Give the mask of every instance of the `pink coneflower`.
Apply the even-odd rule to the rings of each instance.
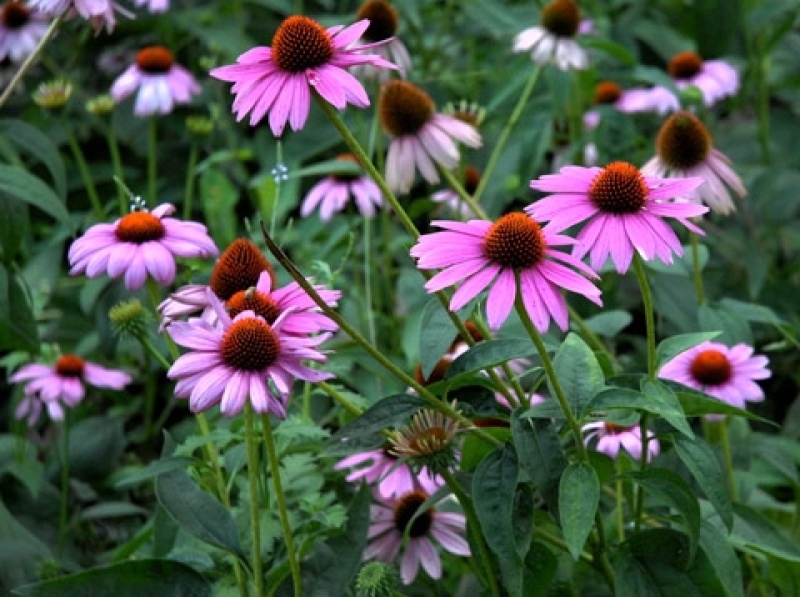
[[[524,30],[514,38],[513,52],[525,52],[530,51],[532,60],[538,64],[548,64],[552,62],[561,70],[584,69],[588,68],[588,56],[586,52],[574,39],[576,35],[580,33],[581,25],[580,11],[576,3],[572,0],[553,0],[542,9],[540,20],[542,25]]]
[[[325,30],[318,22],[303,16],[291,16],[284,20],[275,33],[272,47],[256,47],[239,56],[236,64],[212,69],[211,76],[234,84],[231,91],[236,95],[232,108],[239,122],[250,112],[250,125],[255,127],[269,111],[270,128],[276,137],[282,136],[287,121],[294,131],[302,129],[309,115],[312,87],[323,98],[339,110],[343,110],[348,102],[362,109],[370,105],[369,99],[361,83],[344,68],[365,64],[383,68],[397,68],[378,55],[361,53],[375,45],[353,45],[369,26],[369,21],[363,20],[347,27],[337,26]]]
[[[424,491],[417,489],[395,498],[381,499],[371,507],[371,524],[368,534],[370,542],[364,553],[364,560],[375,559],[385,562],[391,562],[395,560],[404,542],[404,536],[407,532],[408,537],[401,563],[401,577],[404,584],[411,584],[419,571],[420,564],[431,578],[439,579],[442,573],[441,560],[432,539],[436,540],[445,550],[456,555],[467,557],[471,555],[469,545],[463,536],[467,522],[463,514],[443,511],[431,508],[422,513],[412,522],[414,516],[430,495]]]
[[[147,6],[149,12],[154,13],[161,13],[166,12],[169,8],[169,0],[135,0],[136,7]]]
[[[628,427],[616,425],[612,423],[599,421],[586,424],[583,428],[584,431],[589,430],[584,439],[584,443],[588,446],[593,439],[597,439],[596,451],[606,454],[612,458],[617,458],[620,448],[624,448],[635,460],[641,460],[642,454],[642,439],[640,426],[636,425]],[[648,439],[647,456],[647,462],[660,453],[660,443],[653,433],[648,430],[647,435]]]
[[[431,195],[431,200],[446,206],[448,210],[464,218],[471,215],[472,211],[468,204],[462,200],[460,196],[453,190],[448,188],[436,192]],[[481,175],[477,168],[470,166],[464,167],[462,183],[464,189],[470,196],[474,194],[480,182]]]
[[[149,212],[144,210],[129,213],[112,224],[97,224],[88,229],[84,235],[71,244],[68,255],[71,275],[84,274],[92,279],[105,271],[112,279],[124,275],[125,286],[130,290],[139,290],[144,284],[149,273],[159,284],[166,286],[172,283],[176,274],[175,257],[212,257],[218,255],[218,250],[203,224],[181,221],[167,217],[175,211],[174,205],[164,203]]]
[[[335,213],[343,210],[352,196],[359,211],[366,219],[375,216],[376,207],[382,206],[383,202],[380,190],[376,183],[362,173],[354,174],[339,173],[330,175],[322,180],[311,188],[303,201],[300,214],[304,217],[308,216],[319,207],[320,219],[326,222],[330,220]],[[358,164],[358,160],[351,154],[342,154],[336,158],[344,162]]]
[[[425,288],[431,293],[461,283],[451,300],[450,309],[456,312],[491,284],[487,302],[487,316],[489,328],[498,329],[508,316],[514,304],[516,293],[515,273],[519,273],[521,292],[525,308],[539,331],[543,333],[548,329],[551,317],[563,331],[568,328],[568,312],[566,302],[558,288],[563,288],[580,294],[601,306],[600,291],[583,276],[556,261],[562,262],[591,278],[597,278],[597,274],[579,260],[552,247],[574,244],[574,240],[558,233],[563,229],[552,225],[542,228],[536,221],[522,213],[509,213],[495,222],[474,219],[465,223],[446,221],[435,221],[431,224],[446,231],[423,235],[409,253],[417,259],[419,269],[447,268],[426,282]]]
[[[136,116],[149,116],[155,114],[170,114],[176,104],[190,103],[192,95],[200,93],[200,86],[188,70],[175,63],[171,52],[162,46],[151,46],[143,49],[137,53],[135,63],[128,67],[114,82],[111,89],[111,95],[116,102],[122,101],[138,89],[134,110]]]
[[[685,197],[693,202],[708,205],[712,211],[726,215],[736,210],[729,188],[740,197],[745,197],[746,191],[741,180],[730,166],[730,160],[721,152],[713,147],[711,135],[705,126],[695,115],[685,111],[674,114],[662,125],[656,141],[657,154],[642,169],[643,174],[660,177],[679,178],[697,176],[706,181]]]
[[[704,60],[697,54],[693,52],[682,52],[673,57],[668,64],[667,70],[679,89],[683,89],[689,86],[695,86],[702,92],[704,100],[706,106],[710,106],[725,97],[735,95],[739,88],[739,77],[735,68],[728,63],[720,60]]]
[[[47,407],[50,417],[55,420],[63,420],[63,405],[74,407],[85,397],[85,384],[101,388],[120,390],[132,381],[131,376],[119,370],[107,369],[73,354],[65,354],[58,359],[54,365],[34,363],[23,366],[8,379],[12,383],[25,382],[24,391],[26,397],[18,407],[16,415],[18,419],[27,418],[29,422],[36,419],[41,411],[42,405],[39,400]]]
[[[368,483],[377,485],[377,494],[383,498],[399,497],[418,488],[432,495],[444,482],[430,473],[426,467],[422,467],[417,473],[413,472],[408,464],[392,454],[386,449],[377,449],[351,455],[340,460],[335,466],[335,470],[354,469],[346,477],[346,481],[355,482],[362,479]]]
[[[32,53],[47,31],[49,19],[43,14],[29,8],[21,2],[5,2],[0,9],[0,62],[8,58],[13,62],[19,62]]]
[[[614,162],[604,168],[571,166],[562,167],[558,174],[545,175],[530,183],[531,188],[556,194],[545,197],[527,207],[526,212],[537,220],[548,221],[562,230],[589,219],[579,234],[572,254],[579,259],[589,253],[591,266],[599,270],[610,255],[619,273],[624,273],[629,269],[635,249],[646,261],[657,258],[666,263],[672,263],[672,254],[683,255],[683,249],[675,233],[661,218],[668,217],[674,218],[694,233],[704,234],[687,219],[708,212],[708,207],[687,203],[671,203],[671,199],[689,194],[703,182],[701,178],[663,179],[644,175],[634,166],[625,162]]]
[[[481,147],[481,136],[474,127],[452,116],[436,112],[434,103],[428,94],[418,87],[406,81],[393,80],[382,85],[378,107],[379,117],[384,130],[393,137],[388,148],[386,168],[386,182],[392,190],[405,193],[409,191],[413,183],[416,167],[429,183],[436,184],[440,181],[435,163],[446,169],[454,169],[460,161],[460,154],[454,140],[461,142],[471,147]]]
[[[771,373],[767,367],[768,357],[761,355],[753,355],[753,348],[743,343],[730,347],[723,344],[708,341],[700,344],[681,353],[662,366],[658,376],[664,379],[668,379],[705,393],[738,408],[746,408],[746,401],[759,402],[764,399],[763,389],[754,381],[770,378]],[[716,420],[723,418],[718,415],[707,415],[707,419]]]
[[[595,94],[591,103],[596,106],[609,106],[621,112],[629,113],[652,110],[652,108],[648,90],[638,89],[631,89],[625,90],[618,84],[612,81],[602,81],[595,86]],[[590,109],[584,115],[584,125],[587,130],[595,129],[600,122],[601,114],[597,109]]]
[[[208,289],[208,299],[218,318],[219,325],[214,325],[201,318],[193,318],[186,322],[173,322],[167,331],[176,343],[193,351],[178,358],[166,375],[171,379],[177,379],[175,397],[189,399],[191,412],[202,412],[219,403],[223,416],[234,416],[240,412],[248,399],[256,413],[271,413],[280,418],[285,418],[293,379],[316,382],[331,378],[331,374],[312,369],[302,364],[304,359],[324,363],[327,357],[317,348],[330,334],[321,334],[313,337],[285,334],[282,325],[290,313],[283,313],[272,325],[252,311],[244,311],[231,318],[223,303]]]
[[[14,418],[19,421],[24,421],[26,425],[30,428],[34,427],[38,422],[43,410],[46,410],[49,417],[52,421],[59,422],[64,420],[64,409],[62,404],[56,400],[42,400],[38,395],[32,394],[24,394],[22,399],[17,406],[14,413]]]
[[[365,19],[369,21],[369,26],[362,35],[362,40],[371,44],[383,44],[375,47],[375,53],[397,66],[398,73],[405,78],[411,70],[411,57],[404,43],[395,37],[398,24],[398,15],[393,6],[385,0],[367,0],[360,7],[356,15],[356,20]],[[390,71],[367,64],[356,68],[355,73],[362,73],[365,78],[376,78],[380,81],[388,80]]]
[[[97,32],[104,27],[108,34],[112,32],[116,24],[115,10],[126,16],[132,16],[115,2],[108,0],[28,0],[28,6],[51,16],[58,16],[62,15],[73,16],[77,14],[90,22]]]

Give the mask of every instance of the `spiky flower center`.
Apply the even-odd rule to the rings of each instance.
[[[141,244],[147,242],[159,240],[164,237],[166,230],[160,219],[149,212],[143,211],[129,213],[118,222],[115,232],[117,237],[120,241]]]
[[[270,295],[259,292],[253,287],[247,290],[236,292],[226,303],[227,309],[231,318],[234,318],[243,311],[250,310],[254,311],[256,315],[262,317],[271,325],[276,321],[281,312],[281,310],[277,303]]]
[[[675,113],[667,119],[660,129],[656,143],[657,151],[661,159],[669,168],[677,170],[686,170],[703,163],[706,159],[712,147],[712,139],[705,125],[694,114],[684,111]]]
[[[596,104],[613,104],[622,96],[622,88],[616,83],[609,81],[605,81],[598,84],[595,89],[595,95],[593,101]]]
[[[464,190],[470,195],[474,194],[478,187],[481,179],[481,175],[478,169],[472,166],[467,166],[464,170]]]
[[[272,60],[283,70],[293,73],[297,73],[318,67],[329,62],[335,52],[331,36],[320,24],[309,18],[302,16],[290,16],[282,22],[274,36],[271,49]]]
[[[379,101],[378,111],[383,128],[391,135],[397,137],[416,134],[429,122],[433,115],[435,106],[430,96],[420,88],[406,81],[394,80],[386,83],[382,86]]]
[[[398,16],[396,11],[390,3],[384,0],[369,0],[361,5],[357,13],[356,20],[369,19],[369,26],[362,37],[369,42],[379,42],[394,36],[398,25]]]
[[[265,321],[255,318],[246,318],[234,322],[223,336],[220,348],[220,353],[224,363],[235,370],[253,372],[262,371],[276,362],[280,354],[281,344],[277,335]]]
[[[601,210],[608,213],[617,214],[635,213],[640,211],[646,203],[649,192],[645,179],[639,170],[631,164],[624,162],[613,162],[594,178],[588,192],[590,200]]]
[[[725,383],[730,379],[732,372],[731,364],[726,355],[719,351],[714,349],[707,349],[696,355],[690,366],[690,372],[693,378],[703,386],[716,386]]]
[[[631,426],[623,426],[608,422],[604,425],[606,433],[611,435],[615,435],[632,430],[635,427]]]
[[[58,375],[66,377],[82,378],[84,372],[85,362],[81,357],[73,354],[67,354],[60,357],[55,364],[55,370]]]
[[[544,258],[546,243],[541,228],[538,223],[525,214],[516,212],[504,215],[494,223],[487,232],[484,241],[484,250],[487,257],[495,263],[508,268],[521,269],[533,267]]]
[[[668,72],[675,80],[684,80],[692,78],[701,70],[703,62],[701,57],[696,53],[688,51],[675,55],[670,61],[668,65]]]
[[[30,19],[30,12],[28,8],[20,2],[7,2],[0,10],[0,21],[6,29],[19,29],[25,26]]]
[[[239,291],[246,290],[257,285],[261,272],[268,271],[274,283],[275,275],[271,265],[254,243],[244,238],[238,238],[221,255],[211,274],[210,286],[215,295],[225,302]]]
[[[418,516],[412,523],[412,519],[422,505],[428,498],[428,494],[420,490],[416,490],[404,494],[396,503],[393,510],[395,527],[400,533],[405,533],[407,527],[411,524],[409,531],[409,537],[414,538],[426,535],[433,523],[434,509],[430,508]]]
[[[414,452],[420,455],[432,455],[440,452],[446,448],[450,441],[450,437],[446,430],[442,427],[430,427],[418,431],[409,441],[409,449]]]
[[[341,172],[333,174],[334,179],[340,182],[352,182],[360,177],[360,173],[353,173],[353,174]],[[360,167],[360,163],[356,157],[356,156],[350,153],[337,154],[336,161],[350,162],[355,164]]]
[[[148,74],[160,74],[167,73],[175,62],[172,54],[166,47],[156,45],[147,47],[139,51],[136,56],[136,63],[139,69]]]
[[[544,7],[541,14],[541,22],[544,28],[554,35],[560,37],[574,37],[578,30],[580,25],[580,11],[576,3],[572,0],[554,0]]]

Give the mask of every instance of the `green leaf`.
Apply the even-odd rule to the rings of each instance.
[[[711,566],[716,572],[717,577],[724,588],[724,594],[731,597],[744,597],[741,563],[726,534],[722,533],[719,529],[707,521],[702,522],[699,544],[702,551],[708,559]]]
[[[66,197],[66,170],[57,146],[52,142],[50,138],[35,127],[20,120],[8,119],[1,119],[0,124],[0,134],[10,139],[21,149],[25,151],[38,160],[45,166],[51,175],[56,192],[63,201]]]
[[[448,314],[442,306],[438,299],[434,297],[425,305],[420,322],[420,359],[423,377],[427,379],[440,359],[447,351],[457,336],[458,332]]]
[[[42,180],[18,167],[0,164],[0,189],[9,196],[38,208],[53,217],[64,225],[69,225],[69,215],[63,202]]]
[[[645,402],[653,405],[652,408],[676,429],[689,438],[694,438],[694,434],[686,419],[686,416],[679,400],[674,391],[660,380],[652,380],[646,378],[642,380],[641,387]]]
[[[672,439],[677,455],[689,470],[729,530],[733,527],[733,508],[725,477],[717,457],[713,449],[702,437],[691,440],[678,436]]]
[[[139,597],[143,595],[156,595],[160,597],[212,597],[212,587],[201,575],[188,565],[172,560],[149,559],[147,560],[129,561],[103,568],[92,569],[50,580],[17,588],[12,594],[18,597]]]
[[[210,234],[220,246],[226,246],[235,240],[237,233],[237,221],[235,217],[235,207],[239,197],[239,191],[222,171],[214,168],[210,168],[201,172],[199,184],[199,193],[203,200],[205,219]]]
[[[620,310],[608,310],[586,319],[584,323],[592,332],[609,338],[613,338],[621,331],[631,323],[632,317],[629,312]]]
[[[0,282],[0,291],[6,290],[7,296],[0,295],[0,299],[8,313],[13,313],[13,317],[0,318],[0,350],[20,350],[34,354],[39,353],[39,343],[38,330],[30,299],[21,280],[15,273],[7,277],[7,270],[3,268]]]
[[[156,495],[159,502],[166,511],[183,529],[204,542],[227,551],[240,558],[242,562],[246,561],[240,545],[236,525],[228,510],[207,493],[200,489],[184,471],[172,471],[160,475],[156,481]]]
[[[325,176],[333,174],[342,175],[347,175],[356,177],[362,175],[362,170],[357,163],[348,159],[336,159],[332,160],[327,160],[315,163],[313,165],[291,170],[291,178],[297,178],[311,176]]]
[[[569,333],[559,348],[553,360],[553,365],[558,379],[569,403],[572,407],[574,413],[580,413],[584,408],[604,387],[604,376],[600,365],[591,349],[577,334]],[[555,395],[554,388],[550,387],[551,395]]]
[[[524,579],[524,583],[525,597],[544,597],[551,594],[549,590],[558,568],[558,558],[544,544],[534,541],[531,545],[525,560]]]
[[[664,340],[658,344],[656,353],[657,369],[679,354],[705,341],[710,340],[719,335],[719,332],[702,332],[698,333],[692,333],[673,336]]]
[[[72,475],[85,480],[93,480],[102,478],[108,475],[115,469],[124,450],[125,440],[122,421],[118,419],[113,419],[108,416],[96,416],[79,421],[71,426],[69,447],[70,471]]]
[[[27,205],[0,190],[0,261],[10,263],[18,253],[22,239],[28,225],[28,210]]]
[[[593,48],[614,58],[619,62],[626,66],[633,66],[637,64],[636,57],[628,49],[621,45],[599,36],[588,36],[583,38],[586,46]]]
[[[676,388],[676,394],[687,418],[709,414],[718,414],[736,416],[741,417],[771,425],[775,425],[775,423],[750,412],[731,405],[716,398],[703,394],[692,389],[683,387],[679,384],[673,384],[669,382],[670,387]]]
[[[698,321],[699,329],[711,331],[719,331],[720,335],[716,337],[715,341],[728,345],[733,345],[739,343],[745,343],[750,345],[754,343],[751,329],[747,321],[735,310],[722,306],[704,304],[698,308]]]
[[[511,597],[522,595],[523,561],[517,550],[512,516],[514,499],[518,475],[518,465],[517,456],[512,446],[504,445],[498,447],[482,461],[475,471],[472,484],[472,491],[475,509],[485,538],[490,549],[496,554],[501,573],[501,578],[506,589]]]
[[[574,560],[578,560],[582,551],[587,538],[592,529],[600,495],[600,485],[594,468],[584,462],[578,462],[568,466],[563,473],[559,486],[559,517],[564,536],[568,549]]]
[[[126,475],[117,479],[114,485],[116,489],[122,489],[133,486],[158,476],[158,475],[175,470],[184,470],[200,462],[198,459],[184,456],[172,456],[170,457],[164,457]]]
[[[81,511],[80,516],[80,520],[90,520],[138,516],[145,517],[149,514],[148,510],[140,506],[126,502],[114,501],[116,502],[104,502],[90,506]]]
[[[37,578],[38,567],[40,562],[52,556],[47,546],[38,538],[16,520],[0,499],[0,594],[6,595],[12,589]]]
[[[795,540],[788,537],[770,520],[750,507],[740,504],[734,504],[734,524],[729,538],[731,542],[737,549],[753,554],[766,554],[784,560],[794,562],[800,562],[800,547]],[[710,518],[710,522],[714,524],[715,518]]]
[[[488,341],[480,343],[472,347],[453,362],[445,375],[445,379],[450,379],[494,366],[516,358],[529,357],[535,353],[535,349],[529,340],[508,338]]]
[[[491,444],[486,440],[473,434],[469,434],[465,438],[462,446],[460,462],[460,466],[461,470],[467,472],[472,471],[495,449],[495,445]],[[493,437],[502,443],[511,441],[511,433],[509,429],[504,427],[483,427],[484,432]]]
[[[558,496],[559,481],[564,470],[568,466],[555,425],[548,419],[533,419],[522,416],[529,410],[524,407],[519,407],[512,413],[511,422],[511,428],[515,446],[520,462],[521,468],[526,472],[545,500],[552,513],[557,516],[559,503]]]

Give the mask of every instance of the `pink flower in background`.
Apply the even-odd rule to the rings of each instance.
[[[721,60],[704,60],[697,54],[693,52],[682,52],[673,57],[669,62],[667,70],[680,90],[690,86],[695,86],[702,92],[705,104],[709,107],[725,97],[736,95],[740,85],[738,73],[734,67],[728,63]]]
[[[114,82],[110,92],[116,102],[120,102],[138,90],[135,103],[134,112],[137,116],[163,115],[171,113],[175,105],[190,103],[192,95],[200,93],[200,86],[190,72],[174,62],[172,52],[161,46],[150,46],[139,51],[134,64],[128,67]]]
[[[454,140],[472,147],[480,147],[482,143],[480,135],[474,127],[453,116],[435,112],[435,106],[430,96],[417,86],[405,81],[393,80],[382,85],[379,100],[378,110],[381,123],[385,131],[393,137],[389,145],[386,162],[386,182],[393,191],[407,193],[413,184],[416,168],[431,185],[440,182],[436,164],[451,171],[460,162],[460,154]]]
[[[469,217],[472,213],[472,211],[468,204],[464,202],[455,190],[448,188],[432,193],[431,200],[445,205],[447,209],[463,218]],[[465,191],[470,195],[474,195],[480,182],[481,175],[477,168],[470,166],[465,166],[463,173],[463,177],[462,184]]]
[[[218,250],[203,224],[181,221],[168,217],[176,209],[170,204],[162,204],[151,211],[135,211],[124,216],[112,224],[97,224],[88,229],[83,236],[71,244],[68,254],[71,275],[84,274],[92,279],[105,272],[112,278],[124,276],[125,286],[130,290],[139,290],[144,284],[149,273],[162,286],[172,284],[176,274],[175,257],[212,257],[218,255]]]
[[[46,409],[49,417],[52,421],[59,422],[64,420],[64,411],[63,406],[58,400],[42,400],[37,394],[24,394],[22,399],[16,407],[14,415],[15,419],[19,421],[24,421],[29,428],[35,426],[39,420],[44,409]]]
[[[658,376],[663,379],[671,380],[705,393],[733,406],[744,409],[747,401],[759,402],[764,399],[763,390],[755,381],[770,378],[771,373],[767,366],[768,358],[762,355],[753,355],[753,348],[742,343],[729,347],[724,344],[706,341],[679,354],[661,367]],[[709,420],[720,420],[722,415],[706,415]]]
[[[104,27],[107,33],[111,33],[116,25],[115,10],[128,17],[132,16],[115,2],[108,0],[28,0],[28,6],[51,16],[58,16],[62,15],[71,16],[77,14],[89,21],[97,32]]]
[[[591,27],[590,23],[586,28],[582,28],[579,8],[573,0],[553,0],[542,9],[540,20],[542,25],[523,30],[514,39],[513,52],[530,52],[532,61],[542,65],[552,63],[561,70],[584,69],[588,68],[588,54],[573,38]]]
[[[369,106],[369,99],[361,83],[344,69],[357,65],[368,64],[382,68],[397,68],[376,54],[360,53],[375,46],[354,45],[370,24],[365,19],[347,27],[337,26],[326,29],[313,20],[303,16],[291,16],[284,20],[275,33],[271,47],[256,47],[239,56],[236,64],[212,69],[211,76],[234,84],[231,91],[236,95],[232,108],[239,121],[250,112],[250,126],[256,126],[269,111],[270,128],[276,137],[282,136],[287,121],[294,131],[303,129],[310,110],[312,89],[340,111],[349,103],[361,108]]]
[[[149,12],[154,13],[161,13],[166,12],[169,8],[169,0],[135,0],[136,7],[147,6]]]
[[[285,334],[283,325],[290,313],[286,311],[271,325],[252,311],[244,311],[231,318],[223,304],[208,289],[208,299],[220,323],[214,326],[202,318],[193,318],[186,322],[173,322],[167,331],[176,343],[192,350],[177,359],[167,374],[169,378],[178,380],[175,390],[175,397],[189,399],[191,412],[203,412],[218,403],[223,416],[238,415],[248,400],[256,413],[271,413],[283,420],[286,416],[289,397],[294,379],[316,382],[331,378],[331,374],[309,368],[301,362],[307,360],[323,363],[327,358],[317,347],[328,338],[329,334],[321,334],[313,337]]]
[[[596,451],[606,454],[612,458],[617,458],[620,448],[624,448],[635,460],[641,460],[643,445],[640,426],[625,427],[606,422],[601,421],[585,424],[583,430],[588,432],[583,440],[587,447],[592,440],[597,439]],[[660,443],[653,433],[648,430],[647,462],[660,453]]]
[[[326,222],[330,220],[335,213],[343,210],[352,196],[359,211],[366,219],[375,216],[376,208],[383,205],[382,195],[378,186],[374,181],[362,173],[354,174],[345,174],[341,173],[328,176],[312,187],[307,194],[302,204],[301,213],[302,217],[308,217],[315,209],[319,208],[320,219]],[[358,165],[356,158],[350,154],[344,154],[337,157],[337,160]]]
[[[571,166],[562,167],[558,174],[545,175],[530,183],[532,189],[553,193],[529,205],[525,211],[536,220],[546,221],[562,230],[589,219],[578,235],[573,254],[577,259],[589,254],[592,268],[599,270],[610,255],[619,273],[624,273],[629,269],[635,249],[646,261],[657,258],[666,263],[672,263],[672,254],[683,255],[682,246],[676,234],[661,218],[674,218],[694,233],[704,234],[687,219],[707,213],[708,207],[687,203],[672,203],[675,197],[686,196],[702,183],[702,178],[664,179],[644,175],[633,165],[623,162],[615,162],[603,168]]]
[[[387,0],[367,0],[360,7],[356,15],[356,20],[369,20],[369,26],[362,35],[362,41],[372,44],[382,44],[377,46],[370,46],[375,48],[375,54],[396,65],[397,71],[402,77],[406,77],[411,69],[411,57],[404,43],[395,37],[398,24],[398,15],[394,7]],[[366,78],[376,78],[383,83],[389,79],[390,71],[383,68],[378,68],[369,64],[356,67],[353,72]]]
[[[354,469],[345,477],[348,482],[355,482],[361,479],[372,485],[377,485],[377,494],[383,498],[399,497],[418,488],[430,494],[434,493],[444,482],[440,479],[430,474],[426,468],[422,468],[417,474],[412,471],[409,465],[391,454],[385,449],[377,449],[351,455],[340,460],[333,468],[340,470],[350,468]]]
[[[451,299],[450,310],[458,311],[490,285],[487,303],[487,320],[490,328],[497,329],[504,323],[514,305],[516,290],[515,272],[519,272],[521,291],[525,308],[539,331],[543,333],[548,329],[551,317],[564,332],[568,326],[568,312],[565,299],[560,292],[561,288],[581,294],[596,304],[601,305],[600,292],[585,276],[597,279],[597,274],[577,259],[551,247],[575,244],[574,239],[558,234],[563,228],[551,225],[543,228],[533,219],[523,213],[509,213],[495,222],[474,220],[468,222],[434,221],[430,224],[446,231],[422,235],[409,253],[417,259],[419,269],[447,268],[426,282],[425,287],[430,293],[461,283]]]
[[[25,59],[33,51],[44,36],[48,28],[49,18],[36,10],[32,10],[20,1],[5,2],[0,9],[0,61],[8,59],[14,62],[19,62]]]
[[[369,543],[364,553],[364,560],[376,559],[385,562],[393,562],[397,557],[404,542],[404,536],[409,525],[408,538],[400,565],[403,584],[410,584],[416,578],[420,565],[431,578],[440,579],[442,574],[441,560],[433,540],[437,541],[445,550],[456,555],[467,557],[471,554],[469,546],[464,537],[466,522],[464,515],[459,513],[442,511],[431,507],[411,522],[413,517],[430,495],[419,488],[399,496],[383,500],[376,495],[377,502],[371,506],[371,525],[368,532]]]

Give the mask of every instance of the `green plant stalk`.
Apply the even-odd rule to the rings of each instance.
[[[474,541],[478,548],[479,556],[485,570],[486,578],[489,584],[489,589],[492,595],[499,597],[501,594],[495,576],[490,554],[488,550],[476,511],[470,497],[449,469],[444,468],[439,472],[458,500],[463,510],[468,522],[468,526],[473,530],[473,535]]]
[[[59,559],[62,557],[67,532],[69,513],[68,509],[69,503],[69,481],[70,477],[69,454],[69,437],[70,415],[69,410],[65,408],[63,422],[61,428],[62,433],[61,460],[61,480],[59,510],[59,521],[58,546],[57,550]]]
[[[252,537],[252,549],[251,564],[257,597],[264,596],[264,580],[261,553],[260,518],[259,507],[260,503],[259,488],[259,458],[257,440],[254,427],[252,407],[248,399],[245,406],[245,429],[248,465],[248,479],[250,503],[250,522]]]
[[[509,402],[512,407],[512,409],[529,403],[524,390],[506,361],[500,366],[513,390],[513,394],[508,388],[493,367],[484,370],[489,376],[496,388]],[[485,324],[480,318],[476,318],[474,323],[484,338],[491,338],[491,332]]]
[[[157,206],[157,152],[158,148],[157,139],[157,120],[155,116],[151,116],[148,120],[148,199],[151,208]]]
[[[59,15],[53,20],[42,38],[32,52],[29,54],[5,89],[0,97],[0,109],[11,96],[14,90],[42,54],[46,46],[55,34],[62,21],[63,15]]]
[[[723,461],[731,499],[735,502],[738,498],[738,494],[733,461],[727,417],[717,422],[719,431],[719,437],[722,451]]]
[[[332,386],[326,382],[322,381],[314,384],[321,389],[336,402],[351,414],[355,416],[360,416],[363,412],[363,410],[346,398]]]
[[[196,143],[191,143],[187,165],[183,206],[183,219],[187,220],[191,219],[192,205],[195,193],[195,181],[196,177],[195,170],[198,158],[198,147]]]
[[[566,553],[569,553],[569,549],[566,543],[562,538],[552,534],[534,525],[534,536],[544,542]],[[579,559],[590,565],[594,563],[594,559],[589,553],[582,551],[579,556]]]
[[[287,510],[285,497],[282,487],[278,457],[271,426],[268,414],[262,414],[261,417],[264,436],[269,462],[270,470],[275,490],[275,495],[278,506],[283,535],[285,539],[289,562],[292,574],[295,597],[301,597],[303,592],[301,572],[294,544],[293,536]]]
[[[512,132],[516,126],[529,99],[535,86],[541,72],[542,66],[536,65],[521,94],[514,109],[511,114],[497,142],[494,147],[486,167],[481,177],[478,187],[472,197],[477,205],[484,192],[495,169],[507,142]]]
[[[123,172],[119,148],[113,125],[109,123],[105,128],[106,132],[106,136],[114,174],[118,181],[124,184]],[[129,212],[127,198],[124,190],[122,184],[117,184],[117,191],[120,213],[120,218]]]
[[[377,345],[377,338],[375,321],[372,283],[371,250],[371,219],[363,216],[363,244],[364,295],[367,329],[369,340],[373,345]],[[380,376],[375,377],[376,391],[380,396],[382,393],[382,384]]]
[[[703,305],[705,301],[704,285],[700,260],[698,235],[690,232],[690,240],[692,253],[693,273],[693,278],[696,297],[699,305]]]
[[[587,325],[584,319],[577,312],[573,307],[568,305],[569,316],[571,320],[575,322],[579,329],[580,334],[594,350],[603,354],[607,357],[612,364],[616,362],[616,358],[610,351],[605,344]]]
[[[464,203],[466,203],[473,213],[478,217],[485,220],[490,220],[487,214],[466,190],[456,176],[449,170],[440,166],[439,169],[446,181]]]
[[[618,539],[621,544],[625,539],[624,505],[623,484],[622,480],[618,478],[615,482],[615,507],[616,511],[617,533]]]
[[[105,213],[103,208],[87,163],[84,155],[77,140],[72,132],[67,126],[63,126],[66,139],[74,158],[86,191],[90,201],[96,219],[101,223],[105,218]]]

